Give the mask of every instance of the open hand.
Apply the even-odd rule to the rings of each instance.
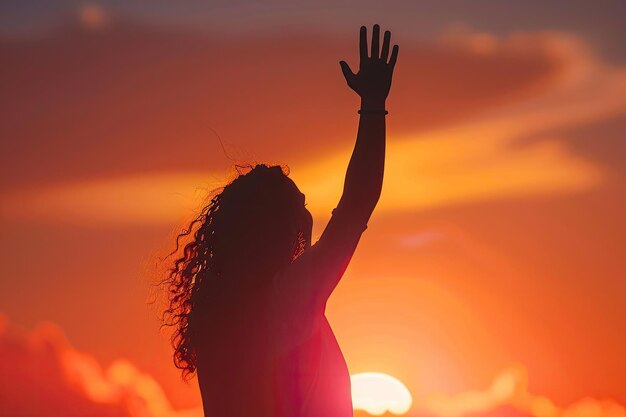
[[[396,63],[398,52],[398,45],[394,45],[388,62],[390,39],[391,35],[390,31],[385,31],[382,48],[383,49],[379,49],[379,36],[380,28],[378,24],[374,24],[373,29],[371,48],[371,55],[368,57],[367,30],[365,26],[360,27],[360,58],[359,71],[357,74],[353,73],[348,64],[344,61],[340,61],[341,68],[348,85],[361,97],[363,101],[378,103],[385,101],[390,89],[394,67]]]

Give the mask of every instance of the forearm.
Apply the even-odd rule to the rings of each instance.
[[[382,188],[384,168],[386,133],[386,126],[385,115],[381,113],[367,113],[360,115],[356,143],[347,170],[342,198],[340,202],[340,206],[348,206],[353,210],[357,210],[368,217],[378,202]],[[381,110],[385,109],[385,100],[373,100],[361,99],[361,109],[370,109]]]

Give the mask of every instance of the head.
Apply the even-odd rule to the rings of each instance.
[[[192,374],[196,370],[195,343],[196,329],[201,327],[205,318],[206,304],[210,302],[210,292],[218,288],[233,287],[242,293],[251,293],[267,284],[276,272],[291,262],[311,243],[312,218],[305,206],[305,197],[290,178],[285,167],[261,165],[248,166],[245,172],[238,171],[238,176],[221,189],[215,190],[210,201],[184,231],[177,236],[176,248],[171,254],[175,259],[164,281],[168,294],[169,305],[164,315],[164,323],[175,327],[172,343],[175,349],[174,360],[176,366],[182,369],[185,376]]]

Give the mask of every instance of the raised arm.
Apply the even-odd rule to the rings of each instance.
[[[328,224],[319,240],[311,249],[311,256],[315,264],[317,287],[313,292],[317,292],[319,299],[325,301],[337,285],[350,261],[362,234],[381,194],[384,168],[386,132],[385,116],[387,112],[385,105],[391,86],[392,77],[398,53],[398,46],[394,45],[390,55],[390,31],[385,31],[381,49],[379,44],[380,30],[379,25],[374,25],[370,52],[368,56],[367,31],[363,25],[360,30],[360,57],[359,72],[355,75],[345,61],[339,62],[348,85],[362,98],[356,143],[347,169],[342,196]]]
[[[352,217],[367,221],[377,203],[381,193],[384,167],[386,132],[385,118],[386,110],[385,103],[391,86],[392,76],[398,53],[398,45],[394,46],[389,59],[390,31],[385,31],[382,48],[379,47],[379,26],[374,24],[371,45],[371,53],[368,57],[367,32],[365,25],[360,28],[360,69],[355,75],[345,61],[340,62],[341,68],[348,84],[361,98],[360,118],[356,143],[346,174],[343,193],[338,206]]]
[[[360,30],[360,64],[358,73],[354,74],[345,61],[340,62],[341,68],[348,84],[361,98],[360,117],[356,142],[347,170],[342,196],[329,222],[319,240],[284,270],[278,280],[278,289],[290,303],[298,308],[323,310],[326,301],[340,280],[352,257],[362,233],[367,227],[367,223],[380,197],[383,178],[385,151],[385,102],[390,89],[392,76],[398,53],[398,45],[394,46],[389,55],[390,32],[386,30],[381,49],[379,43],[379,26],[374,24],[371,46],[371,55],[368,55],[367,30],[363,25]]]

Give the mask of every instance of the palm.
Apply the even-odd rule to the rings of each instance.
[[[360,57],[359,72],[355,75],[345,61],[340,61],[341,68],[348,85],[362,98],[376,100],[385,100],[390,90],[393,72],[397,58],[399,47],[395,44],[390,56],[388,58],[391,32],[385,31],[382,48],[379,47],[379,34],[380,30],[379,25],[374,25],[373,30],[371,46],[371,54],[368,56],[367,33],[366,27],[362,26],[360,30]]]

